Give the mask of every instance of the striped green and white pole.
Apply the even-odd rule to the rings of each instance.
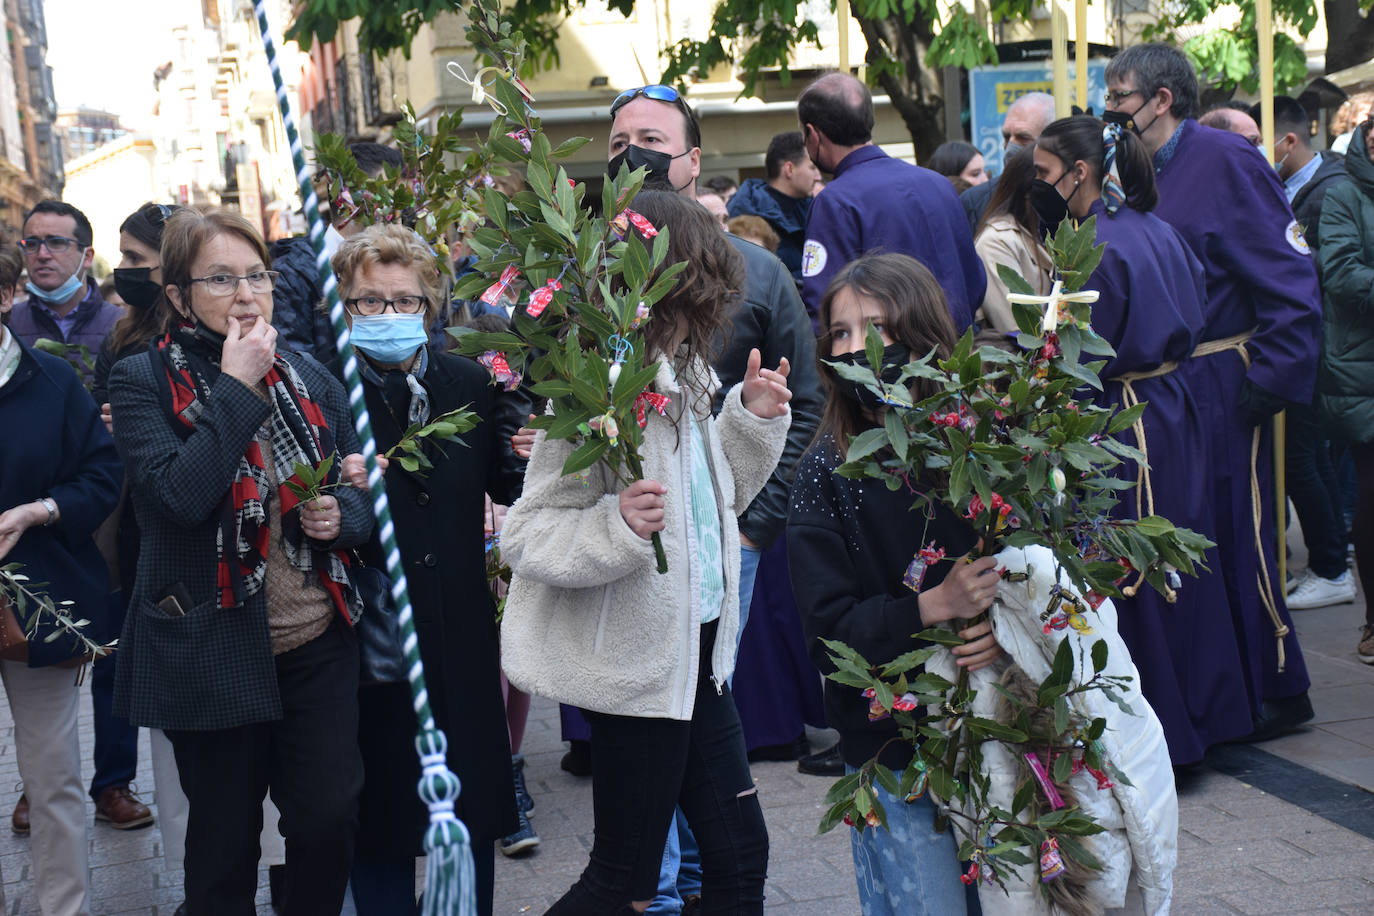
[[[427,856],[423,916],[476,916],[474,889],[475,874],[468,831],[453,811],[461,787],[458,779],[446,766],[447,737],[436,727],[428,699],[411,605],[382,475],[376,461],[376,446],[364,400],[361,378],[333,274],[323,246],[324,226],[282,76],[264,0],[255,0],[254,6],[309,223],[309,236],[315,252],[317,269],[344,368],[349,401],[367,469],[367,478],[400,624],[414,708],[420,725],[415,744],[423,770],[417,792],[428,807],[430,820],[424,843]]]

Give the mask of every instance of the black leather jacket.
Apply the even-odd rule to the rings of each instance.
[[[810,320],[789,272],[776,257],[760,246],[731,235],[729,238],[746,262],[747,283],[743,300],[736,308],[713,366],[722,383],[715,408],[719,410],[726,392],[744,378],[750,349],[759,348],[764,368],[776,368],[783,356],[790,364],[788,383],[793,395],[791,402],[792,419],[783,454],[771,478],[738,521],[740,531],[761,549],[767,549],[782,532],[787,520],[792,482],[798,462],[814,437],[825,401],[816,365],[815,340]]]

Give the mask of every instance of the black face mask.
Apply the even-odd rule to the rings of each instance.
[[[843,377],[836,373],[833,380],[839,392],[865,409],[879,410],[887,406],[877,394],[860,382],[852,381]],[[894,343],[886,346],[883,351],[881,377],[883,382],[890,385],[897,383],[903,369],[911,359],[909,348],[902,343]],[[845,363],[864,368],[870,368],[865,349],[832,357],[831,361]]]
[[[1150,102],[1147,98],[1135,111],[1129,114],[1120,111],[1110,110],[1103,110],[1102,119],[1106,124],[1118,124],[1124,129],[1133,132],[1139,137],[1143,137],[1143,132],[1149,128],[1154,122],[1143,127],[1138,124],[1136,117]]]
[[[1043,230],[1052,234],[1069,214],[1069,202],[1082,184],[1076,185],[1068,198],[1064,198],[1054,184],[1038,178],[1033,180],[1030,190],[1029,198],[1032,207],[1040,218]]]
[[[194,323],[192,333],[205,347],[208,353],[212,354],[216,359],[220,356],[226,337],[212,330],[193,315],[191,319]]]
[[[643,187],[647,190],[669,190],[679,193],[682,189],[672,185],[669,173],[672,160],[689,154],[690,150],[675,156],[655,150],[649,150],[630,144],[608,162],[607,173],[612,178],[617,177],[623,165],[632,170],[645,167],[648,171]]]
[[[116,268],[113,272],[115,289],[124,302],[135,308],[150,308],[156,303],[161,292],[161,285],[151,280],[150,275],[152,268],[141,267],[139,268]]]

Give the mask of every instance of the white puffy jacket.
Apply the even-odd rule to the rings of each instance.
[[[1094,632],[1082,635],[1071,628],[1044,633],[1040,613],[1045,609],[1055,577],[1051,550],[1043,547],[1005,549],[996,558],[1011,572],[1029,572],[1026,582],[1003,582],[991,615],[995,635],[1010,659],[1038,684],[1048,676],[1061,639],[1074,642],[1076,684],[1091,676],[1091,647],[1099,639],[1107,641],[1109,652],[1105,674],[1131,677],[1130,685],[1118,692],[1136,715],[1127,715],[1099,691],[1088,691],[1069,698],[1074,710],[1089,720],[1103,716],[1108,725],[1101,739],[1106,758],[1131,781],[1131,787],[1118,781],[1111,790],[1098,790],[1095,778],[1084,769],[1069,780],[1081,808],[1106,830],[1084,840],[1104,867],[1087,889],[1102,910],[1123,907],[1129,882],[1139,884],[1147,914],[1169,912],[1177,853],[1178,805],[1170,759],[1160,721],[1141,693],[1139,674],[1117,629],[1117,615],[1110,599],[1086,616]],[[1052,908],[1039,888],[1038,862],[1018,868],[1002,863],[1007,891],[985,883],[980,886],[980,903],[987,914],[1049,914]],[[991,779],[989,801],[1010,810],[1018,779],[1018,763],[1011,750],[994,740],[983,746],[983,760]],[[992,686],[1005,666],[994,666],[972,673],[969,685],[978,691],[971,714],[991,718],[1003,702]],[[947,650],[927,661],[927,669],[954,681],[958,670]],[[1063,572],[1058,584],[1076,597],[1081,594]]]
[[[508,512],[502,533],[502,553],[513,573],[501,628],[502,666],[511,682],[525,691],[608,714],[687,720],[692,717],[698,673],[701,609],[697,600],[700,560],[689,511],[693,453],[683,403],[689,400],[696,412],[715,480],[725,574],[725,602],[721,608],[712,661],[712,677],[719,686],[732,674],[739,621],[738,586],[740,555],[737,519],[770,477],[781,455],[792,414],[762,420],[742,405],[740,384],[727,394],[718,417],[710,417],[711,397],[719,383],[714,373],[700,360],[693,370],[707,396],[684,392],[665,359],[660,365],[654,388],[671,399],[666,418],[649,411],[641,453],[645,477],[666,485],[664,542],[668,574],[657,573],[652,543],[635,535],[620,515],[618,493],[624,487],[600,462],[582,474],[562,475],[562,468],[575,443],[537,435],[521,496]]]

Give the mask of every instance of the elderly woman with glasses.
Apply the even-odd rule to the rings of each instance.
[[[189,805],[185,857],[187,908],[192,914],[252,913],[257,884],[262,802],[270,788],[287,846],[285,914],[337,914],[342,903],[354,844],[362,770],[357,745],[358,642],[352,628],[359,609],[346,575],[348,549],[367,541],[374,526],[366,493],[337,485],[337,459],[324,493],[301,499],[288,484],[301,485],[298,468],[359,451],[343,388],[323,367],[308,356],[279,351],[271,324],[274,277],[264,243],[252,225],[235,213],[186,209],[167,218],[160,252],[162,289],[173,314],[172,326],[142,354],[121,360],[110,373],[109,391],[116,442],[127,466],[142,538],[116,679],[115,714],[168,733]]]
[[[396,445],[409,427],[462,407],[475,413],[480,422],[457,443],[425,444],[432,468],[411,473],[394,461],[386,469],[386,484],[436,722],[448,736],[448,765],[463,782],[455,811],[472,833],[479,913],[492,913],[494,882],[494,842],[517,828],[511,756],[500,684],[496,609],[487,585],[484,539],[484,492],[498,503],[513,503],[520,491],[525,463],[512,452],[508,440],[528,414],[529,401],[517,391],[493,386],[489,373],[477,362],[429,346],[426,330],[444,299],[434,253],[415,232],[396,225],[377,225],[347,239],[335,254],[333,264],[364,383],[364,394],[380,453]],[[360,741],[365,771],[357,852],[351,884],[359,916],[397,916],[416,913],[415,858],[420,854],[428,816],[414,790],[421,775],[413,744],[417,726],[407,683],[365,683],[360,690]],[[383,550],[376,538],[359,552],[366,565],[385,568]]]

